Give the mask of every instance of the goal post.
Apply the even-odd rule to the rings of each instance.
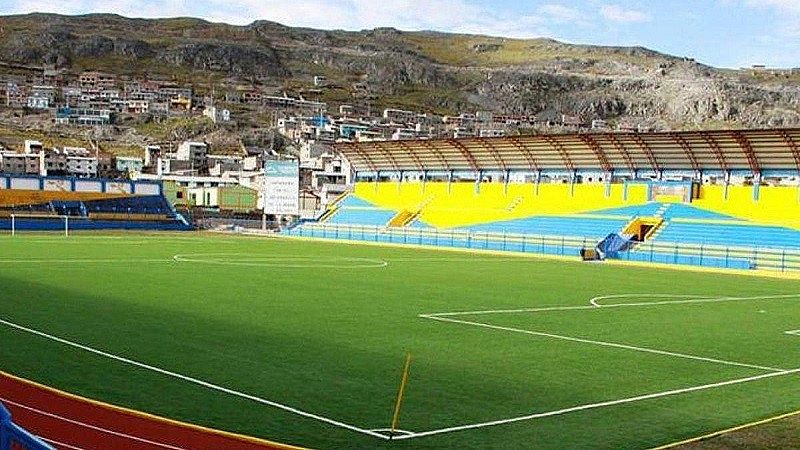
[[[18,213],[14,213],[9,215],[10,221],[10,233],[12,237],[26,231],[57,231],[67,237],[69,237],[71,227],[69,215],[42,215]],[[59,219],[61,223],[57,227],[47,226],[45,221],[53,220],[54,219]],[[42,221],[41,224],[36,224],[36,221]]]

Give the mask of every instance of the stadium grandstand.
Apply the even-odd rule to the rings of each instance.
[[[9,175],[0,175],[0,229],[13,231],[80,230],[124,229],[181,231],[192,229],[190,223],[173,208],[164,195],[161,182]]]
[[[800,270],[800,129],[772,129],[634,133],[595,133],[459,139],[340,143],[335,146],[352,163],[356,182],[352,193],[341,198],[317,220],[304,223],[287,232],[292,235],[503,250],[564,255],[588,255],[651,262],[747,269]]]

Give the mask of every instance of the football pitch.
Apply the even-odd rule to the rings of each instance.
[[[482,254],[293,240],[193,234],[77,234],[68,238],[52,235],[0,236],[0,370],[84,396],[206,426],[312,448],[650,448],[800,408],[800,281]],[[395,438],[387,439],[406,353],[413,356]]]

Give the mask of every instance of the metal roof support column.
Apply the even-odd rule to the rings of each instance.
[[[570,174],[570,197],[574,197],[574,193],[577,176],[577,170],[573,169]]]
[[[635,179],[637,170],[637,169],[629,153],[625,147],[620,141],[617,137],[610,133],[607,133],[605,136],[611,141],[617,151],[621,154],[630,173]]]
[[[453,172],[452,170],[448,170],[447,181],[447,191],[449,195],[451,192],[451,188],[453,177]]]
[[[562,144],[555,139],[551,136],[547,135],[542,135],[542,138],[554,149],[559,153],[562,159],[564,166],[567,170],[574,171],[575,169],[574,165],[571,160],[568,153]]]
[[[676,133],[670,133],[670,137],[676,141],[682,149],[686,155],[691,165],[694,174],[693,178],[697,178],[701,170],[696,157],[691,147],[684,138]]]
[[[755,178],[761,179],[761,169],[757,158],[753,150],[750,142],[743,133],[739,132],[734,132],[733,135],[747,159],[752,172]]]
[[[731,172],[726,170],[724,176],[724,189],[723,198],[726,202],[728,199],[728,194],[731,177]]]
[[[480,170],[474,157],[470,151],[461,143],[454,139],[448,139],[447,142],[451,145],[457,148],[465,158],[473,170],[477,172]]]
[[[499,169],[507,170],[506,164],[504,160],[495,147],[491,143],[489,138],[477,138],[479,143],[490,153],[497,163]]]
[[[780,133],[782,138],[786,143],[792,153],[793,158],[795,162],[796,168],[797,166],[798,175],[800,175],[800,150],[797,143],[794,140],[784,129]]]
[[[595,139],[588,135],[582,134],[584,135],[580,135],[580,139],[590,148],[597,158],[600,166],[605,173],[609,173],[613,169],[606,155],[602,148]]]
[[[714,154],[717,160],[721,170],[724,172],[728,172],[728,165],[720,146],[716,140],[707,132],[702,132],[701,135],[707,144]]]
[[[530,169],[534,171],[538,171],[539,167],[531,151],[525,146],[521,142],[519,138],[515,137],[508,138],[513,145],[522,153],[528,163]]]
[[[652,150],[647,143],[646,144],[639,134],[633,134],[632,138],[637,145],[640,149],[645,155],[649,162],[657,179],[661,180],[663,176],[663,172],[658,163]]]

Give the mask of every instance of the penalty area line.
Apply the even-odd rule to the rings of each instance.
[[[419,317],[437,321],[466,325],[501,331],[511,332],[535,336],[601,346],[641,352],[686,359],[718,364],[741,367],[777,373],[785,371],[786,369],[763,366],[694,355],[636,346],[611,342],[595,340],[535,331],[496,325],[479,322],[461,320],[435,315],[420,315]]]
[[[249,400],[285,411],[300,416],[359,433],[385,440],[390,439],[385,435],[339,421],[323,416],[311,413],[300,409],[222,386],[175,372],[100,350],[21,325],[0,318],[0,324],[56,342],[110,359],[123,363],[151,371],[223,393]]]
[[[413,435],[406,435],[394,436],[395,440],[409,439],[467,430],[525,421],[567,414],[582,411],[631,403],[687,393],[746,383],[776,377],[800,373],[800,368],[764,374],[743,378],[733,379],[720,382],[654,393],[614,400],[581,405],[557,410],[492,421],[470,424],[414,433]]]

